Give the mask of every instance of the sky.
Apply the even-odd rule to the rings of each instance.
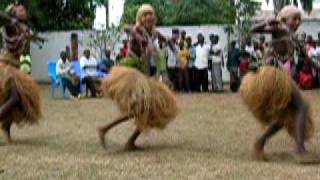
[[[110,20],[109,25],[115,24],[113,25],[119,25],[123,12],[123,8],[124,0],[109,0],[109,22]],[[106,16],[105,9],[106,11],[105,7],[98,7],[96,11],[96,18],[94,28],[99,29],[102,27],[106,28],[105,23]]]
[[[123,8],[124,0],[109,0],[109,15],[110,15],[109,19],[110,23],[109,25],[113,24],[115,25],[119,25],[121,17],[123,12]],[[105,7],[98,7],[96,11],[96,18],[94,26],[95,29],[99,29],[104,28],[106,27],[105,23],[106,15],[105,11]],[[267,5],[266,0],[257,0],[261,2],[262,2],[262,9],[265,10],[271,10],[273,9],[273,5],[272,0],[270,0],[270,3],[268,4]],[[314,7],[316,8],[320,8],[320,0],[314,0]]]

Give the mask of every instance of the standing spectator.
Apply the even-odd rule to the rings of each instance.
[[[219,43],[219,36],[215,35],[211,36],[210,37],[211,44],[210,48],[210,52],[212,64],[211,78],[212,80],[212,91],[215,92],[221,92],[225,91],[223,90],[222,71],[222,66],[224,66],[223,54],[223,50],[221,46],[217,43]]]
[[[98,67],[98,63],[96,59],[95,58],[90,56],[90,50],[85,50],[84,52],[84,56],[80,58],[80,63],[81,69],[84,75],[83,76],[83,81],[88,89],[90,90],[92,97],[96,97],[96,91],[97,91],[96,87],[96,83],[98,80],[97,75],[98,75],[97,71]]]
[[[191,91],[195,91],[196,87],[195,89],[196,78],[195,71],[196,73],[195,65],[196,53],[196,49],[192,44],[192,39],[191,37],[187,37],[186,42],[187,40],[187,47],[189,51],[190,56],[188,66],[189,82],[190,89]]]
[[[264,35],[263,35],[259,37],[259,48],[263,55],[266,50],[268,46],[267,41],[266,43],[266,39]]]
[[[182,44],[184,48],[187,47],[186,35],[186,31],[184,30],[181,31],[181,36],[179,41],[179,45],[181,45]]]
[[[166,76],[167,70],[166,58],[167,52],[165,42],[164,40],[160,40],[158,41],[159,45],[158,52],[157,69],[157,75],[161,76],[161,78],[163,78],[162,76]]]
[[[173,85],[175,90],[178,90],[179,85],[178,84],[179,77],[178,72],[179,58],[178,57],[179,49],[178,42],[179,34],[179,30],[177,29],[173,29],[172,32],[172,38],[168,41],[167,54],[167,60],[168,74],[169,78]]]
[[[247,73],[249,69],[250,59],[250,54],[245,50],[245,46],[243,45],[240,50],[240,58],[239,56],[240,63],[239,67],[240,75],[240,79],[242,79],[246,73]]]
[[[308,55],[309,51],[313,50],[315,48],[313,38],[311,35],[308,35],[306,41],[304,48],[305,46],[305,51],[306,51]]]
[[[128,55],[128,41],[127,40],[123,40],[122,42],[123,44],[121,49],[120,50],[120,54],[121,58],[126,58]]]
[[[201,92],[201,89],[203,92],[207,92],[208,90],[208,63],[210,47],[209,46],[205,44],[205,40],[203,35],[200,33],[197,38],[198,38],[198,44],[196,47],[196,58],[195,62],[196,72],[196,90],[197,92]]]
[[[245,46],[245,50],[248,54],[252,55],[252,54],[254,51],[254,47],[253,46],[250,38],[248,38],[248,40],[246,42]]]
[[[71,68],[71,64],[68,59],[67,60],[68,54],[64,51],[63,50],[60,54],[60,58],[57,63],[56,68],[56,74],[60,77],[62,82],[69,91],[71,95],[72,98],[74,98],[78,97],[80,89],[80,84],[74,84],[72,81],[73,76],[76,76],[74,72],[73,72]]]
[[[99,66],[100,67],[100,71],[105,74],[108,74],[113,66],[114,66],[114,62],[111,59],[111,51],[106,49],[105,50],[105,58],[102,59]]]
[[[318,34],[318,38],[316,42],[316,46],[320,46],[320,31]]]
[[[180,43],[180,52],[179,52],[181,63],[180,62],[179,73],[179,87],[180,91],[182,91],[189,92],[190,90],[189,80],[188,67],[188,62],[190,58],[190,54],[188,48],[182,43]]]
[[[254,50],[252,54],[252,57],[253,61],[258,62],[256,63],[261,63],[263,56],[263,54],[260,48],[259,49],[259,44],[258,42],[254,42]]]
[[[238,89],[240,85],[239,71],[240,61],[240,51],[236,46],[236,42],[234,41],[232,41],[230,47],[230,49],[228,53],[227,68],[227,69],[230,73],[230,89],[234,92],[236,92]]]
[[[159,59],[158,55],[159,43],[159,39],[157,43],[154,43],[157,45],[152,47],[154,49],[150,51],[151,55],[150,56],[150,76],[155,76],[157,72],[157,62]]]

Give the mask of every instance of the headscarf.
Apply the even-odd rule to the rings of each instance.
[[[154,25],[155,27],[156,23],[156,17],[155,12],[153,8],[150,4],[143,4],[139,9],[137,13],[136,20],[136,25],[140,26],[144,26],[143,17],[146,13],[152,13],[152,16],[153,14],[155,20]]]

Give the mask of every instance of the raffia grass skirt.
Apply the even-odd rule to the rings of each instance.
[[[28,75],[24,73],[15,67],[4,63],[0,63],[0,106],[4,104],[9,97],[10,88],[15,88],[18,94],[19,98],[19,103],[11,110],[9,112],[4,118],[0,119],[0,123],[5,123],[11,121],[20,127],[26,124],[32,125],[37,123],[42,115],[41,111],[39,91],[38,87],[35,81]]]
[[[139,130],[145,130],[149,128],[153,128],[164,129],[177,115],[179,110],[177,104],[174,93],[164,84],[154,79],[149,78],[144,75],[138,71],[132,68],[118,66],[113,67],[109,76],[107,79],[103,80],[102,86],[104,93],[110,97],[117,105],[121,112],[135,117],[135,122]]]
[[[256,118],[263,126],[267,126],[273,121],[278,121],[286,128],[288,132],[293,138],[297,138],[296,131],[295,123],[295,119],[297,111],[292,101],[294,91],[300,92],[296,84],[292,79],[285,71],[275,68],[267,66],[263,66],[258,72],[249,72],[243,79],[240,89],[240,93],[245,103]],[[307,140],[311,138],[314,132],[314,124],[311,116],[311,112],[310,107],[308,103],[302,96],[302,94],[300,94],[304,102],[307,106],[306,126],[305,133],[306,131],[305,139]]]

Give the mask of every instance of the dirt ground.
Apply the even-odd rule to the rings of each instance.
[[[6,144],[4,138],[0,135],[0,179],[10,180],[21,179],[40,180],[49,179],[88,180],[99,179],[149,179],[153,180],[178,179],[242,179],[247,180],[280,179],[320,179],[320,165],[304,166],[295,163],[291,155],[295,144],[284,131],[275,136],[266,146],[266,151],[270,158],[270,162],[261,162],[253,161],[251,157],[252,144],[260,132],[260,128],[253,117],[242,103],[238,94],[217,94],[179,95],[178,97],[181,113],[175,121],[164,131],[151,131],[144,134],[138,139],[137,144],[144,149],[136,152],[125,152],[123,148],[126,141],[134,129],[132,122],[117,127],[107,134],[107,149],[102,149],[98,143],[96,127],[111,121],[119,115],[117,109],[109,99],[85,99],[77,102],[71,101],[64,101],[60,98],[53,99],[49,97],[50,92],[48,87],[42,87],[43,108],[44,116],[39,126],[19,128],[14,127],[12,132],[15,143],[10,145]],[[320,127],[320,91],[307,91],[303,94],[310,100],[313,110],[313,114],[317,127]],[[314,152],[320,152],[319,129],[307,147]]]

